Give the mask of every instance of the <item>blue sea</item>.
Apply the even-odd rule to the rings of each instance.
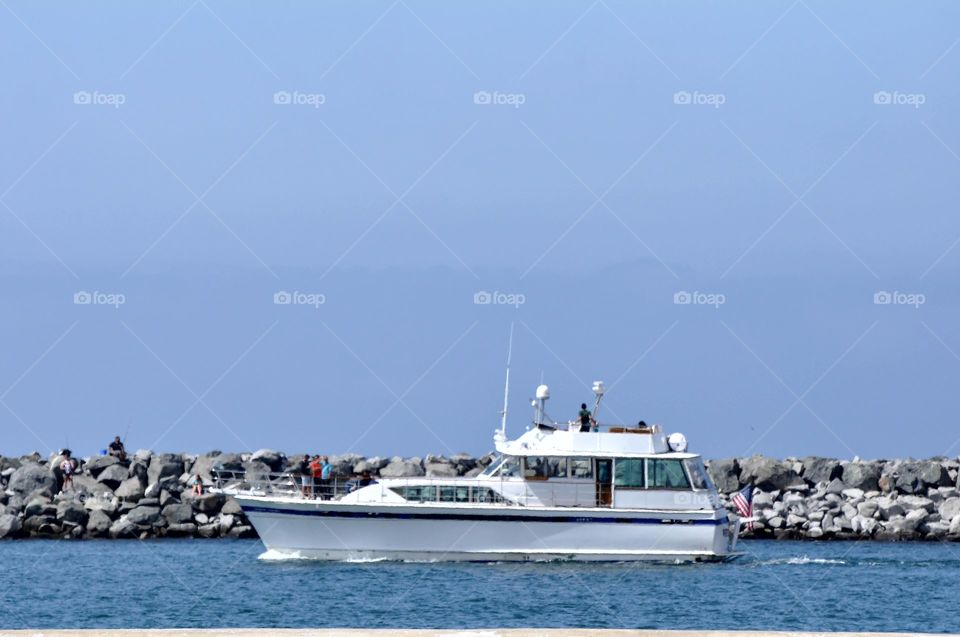
[[[69,627],[84,628],[263,627],[384,627],[409,628],[568,627],[960,632],[956,587],[960,580],[960,544],[925,543],[742,541],[743,557],[726,564],[643,564],[501,563],[475,564],[369,562],[333,563],[260,559],[264,547],[256,540],[161,540],[143,541],[7,541],[0,544],[0,629]]]

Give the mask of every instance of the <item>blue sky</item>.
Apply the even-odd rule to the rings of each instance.
[[[611,387],[601,421],[656,422],[687,435],[694,450],[715,457],[753,453],[879,457],[960,453],[954,400],[960,375],[958,315],[960,128],[957,124],[960,10],[955,3],[699,2],[308,2],[34,3],[8,0],[0,10],[0,95],[0,340],[0,454],[69,446],[81,453],[97,452],[117,432],[132,446],[162,450],[255,449],[409,455],[488,451],[498,422],[509,328],[516,325],[509,432],[520,433],[531,415],[526,403],[542,377],[554,390],[549,413],[571,419],[596,379]]]

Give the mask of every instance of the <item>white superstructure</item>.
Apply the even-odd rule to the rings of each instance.
[[[318,559],[501,560],[635,560],[716,561],[733,557],[740,521],[723,509],[699,455],[687,452],[684,436],[665,434],[658,425],[620,426],[547,422],[545,406],[550,390],[541,384],[534,400],[536,415],[532,426],[519,438],[508,440],[502,426],[493,437],[499,457],[475,478],[444,478],[434,477],[354,480],[323,485],[320,498],[304,497],[293,476],[259,484],[250,480],[221,488],[235,498],[257,530],[265,546],[276,554]],[[597,382],[595,414],[605,389]]]

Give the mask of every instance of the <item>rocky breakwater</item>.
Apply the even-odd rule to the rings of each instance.
[[[234,500],[219,494],[193,495],[189,480],[198,473],[208,486],[214,482],[212,470],[241,471],[258,475],[292,471],[300,454],[288,455],[267,449],[249,455],[213,451],[203,455],[138,452],[124,463],[106,455],[82,460],[72,489],[61,492],[60,456],[43,459],[37,454],[14,458],[0,456],[0,538],[39,537],[95,538],[200,537],[255,537],[255,532]],[[960,464],[956,459],[848,461],[817,457],[778,459],[756,456],[746,458],[712,460],[706,464],[726,506],[734,511],[729,496],[749,484],[754,485],[754,511],[757,518],[752,530],[744,529],[745,537],[804,539],[960,540]],[[477,458],[469,455],[380,458],[352,454],[330,457],[334,475],[343,480],[366,473],[376,477],[474,477],[493,461],[493,453]]]
[[[956,459],[845,461],[819,457],[791,458],[780,460],[759,456],[746,458],[715,460],[708,463],[708,470],[729,509],[733,510],[729,496],[749,484],[754,484],[754,514],[757,518],[752,531],[744,529],[743,536],[798,539],[947,540],[960,542],[960,463]]]
[[[123,462],[111,456],[98,456],[81,461],[71,487],[62,491],[64,479],[60,469],[62,456],[54,456],[45,461],[37,454],[16,458],[0,457],[0,537],[139,538],[164,536],[197,537],[256,537],[254,532],[236,502],[217,493],[194,494],[187,484],[191,475],[200,474],[208,484],[212,483],[211,469],[217,466],[230,469],[281,469],[282,456],[273,452],[245,456],[215,452],[202,456],[141,451]]]

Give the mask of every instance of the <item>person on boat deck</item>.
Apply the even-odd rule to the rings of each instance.
[[[325,498],[331,495],[331,479],[332,467],[327,456],[322,456],[320,467],[321,473],[320,477],[321,493]]]
[[[313,489],[312,497],[317,497],[319,489],[318,488],[321,482],[322,476],[322,464],[321,457],[316,454],[310,463],[310,467]]]
[[[597,424],[596,420],[592,416],[591,412],[587,408],[586,404],[582,402],[579,414],[580,426],[580,432],[590,432]]]
[[[114,440],[108,445],[109,455],[115,457],[122,462],[125,461],[127,456],[124,444],[119,436],[116,436]]]
[[[312,497],[312,478],[310,464],[310,458],[309,454],[305,454],[297,466],[297,473],[299,474],[301,482],[301,492],[304,497]]]
[[[360,488],[368,486],[372,484],[376,484],[376,480],[374,480],[369,471],[364,471],[361,476],[358,485]]]

